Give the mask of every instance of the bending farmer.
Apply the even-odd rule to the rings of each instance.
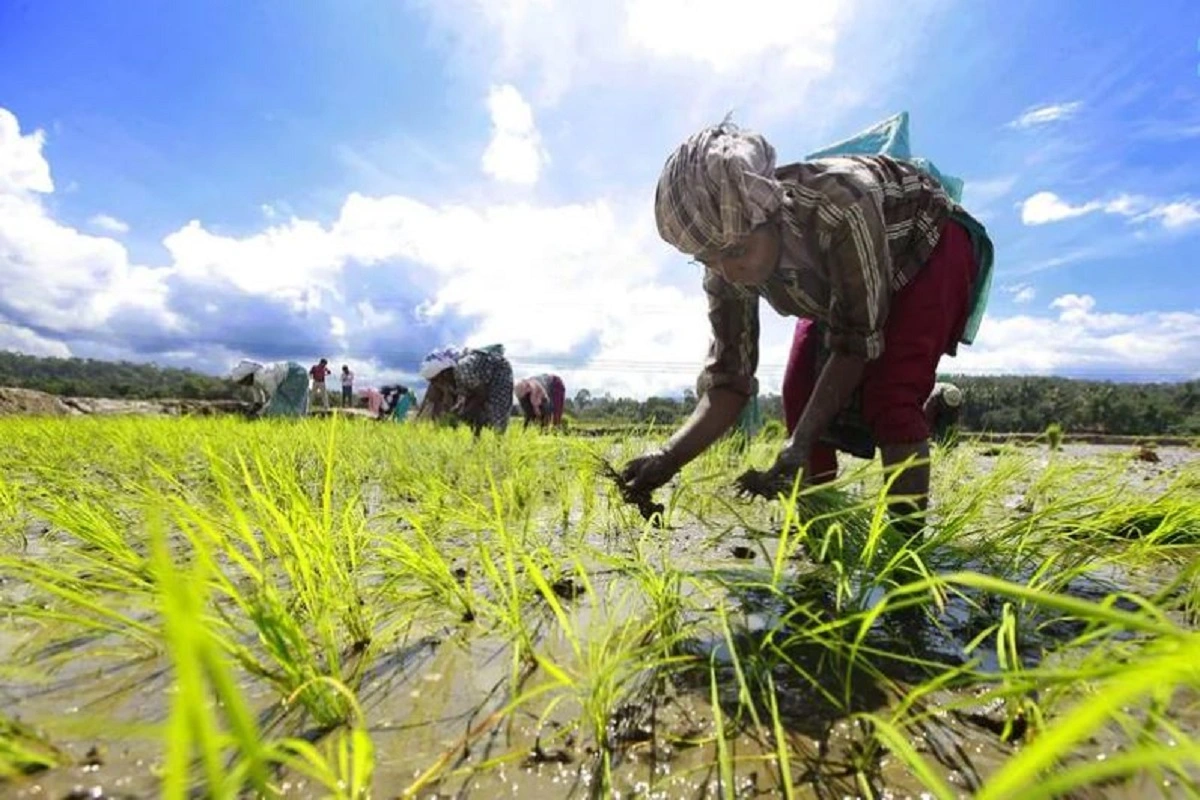
[[[737,480],[741,489],[766,496],[789,487],[798,470],[811,477],[814,445],[837,415],[861,389],[862,414],[887,467],[895,468],[916,457],[892,485],[893,511],[905,514],[924,508],[929,485],[929,426],[923,407],[932,390],[939,358],[974,336],[966,324],[982,297],[991,263],[991,244],[982,226],[951,200],[934,178],[911,163],[884,156],[833,157],[775,168],[775,150],[760,136],[726,122],[693,135],[668,158],[658,183],[654,208],[661,238],[702,263],[713,336],[705,366],[710,386],[691,417],[660,451],[632,460],[623,471],[626,489],[638,494],[659,487],[733,425],[755,387],[759,338],[759,297],[780,313],[815,321],[823,327],[829,356],[814,380],[786,444],[769,471],[748,471]]]
[[[414,402],[413,393],[407,388],[401,384],[383,386],[380,390],[381,396],[381,402],[378,414],[378,419],[385,419],[390,417],[400,422],[405,420],[410,409]]]
[[[426,356],[420,367],[420,373],[430,384],[416,417],[436,420],[448,414],[470,425],[477,436],[483,427],[493,427],[499,434],[506,430],[511,413],[513,390],[512,367],[498,344],[485,348],[458,351],[450,349],[437,350]]]
[[[306,415],[308,410],[308,374],[302,366],[295,362],[279,362],[266,365],[248,360],[242,360],[231,370],[230,379],[242,385],[252,387],[257,405],[254,416],[275,417],[301,417]]]
[[[552,425],[556,427],[561,424],[565,401],[565,385],[559,376],[551,374],[543,374],[518,381],[513,388],[523,414],[525,427],[536,421],[544,428]]]

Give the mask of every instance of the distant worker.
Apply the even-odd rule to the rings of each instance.
[[[767,496],[788,489],[799,472],[808,480],[828,475],[837,465],[817,461],[822,434],[854,397],[861,398],[862,415],[887,467],[903,470],[890,485],[890,507],[903,531],[919,532],[929,489],[929,424],[924,411],[942,354],[955,354],[957,344],[972,341],[990,280],[993,247],[983,227],[951,199],[936,178],[913,162],[879,155],[822,158],[775,168],[775,149],[762,137],[725,121],[693,135],[667,158],[656,189],[655,210],[659,233],[666,242],[703,264],[713,336],[706,365],[711,385],[692,415],[660,451],[633,459],[623,470],[624,489],[632,496],[642,496],[662,485],[730,428],[754,392],[759,355],[759,300],[764,297],[777,312],[799,318],[792,351],[809,343],[813,320],[826,328],[823,344],[831,353],[817,372],[801,371],[791,358],[784,381],[784,407],[791,422],[788,441],[768,471],[748,470],[736,481],[742,491]]]
[[[255,416],[270,417],[302,417],[307,414],[309,401],[308,390],[308,376],[302,366],[295,362],[281,362],[266,364],[243,359],[231,370],[230,379],[241,385],[251,387],[255,396],[256,407],[253,412]]]
[[[327,358],[321,358],[318,363],[312,366],[308,372],[312,380],[312,388],[314,400],[320,402],[324,410],[328,411],[330,407],[326,386],[326,379],[330,373]]]
[[[551,374],[542,374],[518,381],[513,388],[523,414],[525,427],[536,421],[544,428],[551,426],[557,427],[561,425],[566,396],[565,385],[559,376]]]
[[[359,391],[364,398],[366,402],[368,412],[373,417],[378,418],[382,418],[383,395],[381,391],[373,387],[368,387]]]
[[[347,365],[342,365],[341,372],[341,378],[342,400],[341,404],[342,408],[348,408],[353,406],[353,393],[354,375]]]
[[[932,432],[933,441],[942,444],[949,444],[956,438],[963,409],[963,392],[957,385],[947,382],[938,382],[924,405],[925,414]]]
[[[383,386],[380,390],[383,401],[378,417],[381,419],[392,418],[400,422],[405,420],[415,400],[413,394],[407,387],[399,384]]]
[[[490,427],[502,434],[507,428],[512,409],[513,381],[511,363],[504,357],[502,345],[493,345],[488,347],[459,350],[445,348],[431,352],[422,362],[419,370],[422,377],[429,381],[429,388],[417,413],[417,419],[437,420],[448,416],[466,422],[478,436],[483,427]]]

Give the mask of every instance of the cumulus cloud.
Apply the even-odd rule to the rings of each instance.
[[[537,182],[542,166],[548,162],[548,156],[541,142],[541,137],[535,125],[532,109],[515,87],[508,84],[491,88],[488,103],[492,124],[492,137],[482,156],[482,167],[485,173],[497,180],[530,186]]]
[[[126,233],[130,230],[130,226],[125,222],[115,217],[105,214],[97,214],[89,219],[89,224],[93,227],[106,233],[117,234],[117,235]]]
[[[29,193],[51,193],[54,189],[48,162],[42,156],[42,147],[44,143],[44,132],[38,130],[23,136],[16,116],[0,106],[0,195],[23,195]]]
[[[1044,105],[1032,107],[1023,112],[1019,117],[1009,123],[1009,127],[1020,128],[1029,128],[1066,120],[1076,115],[1083,105],[1081,101],[1073,101],[1064,103]]]
[[[1004,317],[986,316],[975,345],[961,349],[958,357],[943,363],[943,370],[983,373],[1022,373],[1106,376],[1124,375],[1172,379],[1200,377],[1200,311],[1127,313],[1101,312],[1093,296],[1082,294],[1062,294],[1048,305],[1058,313],[1053,316],[1020,315]]]
[[[133,264],[125,247],[111,238],[85,234],[55,221],[30,189],[52,188],[39,134],[16,136],[6,130],[6,165],[13,165],[12,150],[21,154],[20,169],[7,166],[4,185],[21,189],[0,194],[0,314],[6,341],[42,352],[62,352],[52,342],[80,342],[89,353],[183,354],[210,368],[243,353],[268,360],[354,354],[367,372],[405,374],[431,346],[504,342],[520,370],[548,363],[564,366],[577,385],[605,385],[615,392],[644,393],[692,385],[707,344],[708,331],[698,273],[659,242],[642,198],[547,205],[516,203],[496,205],[432,204],[410,196],[349,194],[332,223],[294,217],[246,236],[223,235],[196,219],[163,237],[170,263],[154,267]],[[518,127],[522,119],[500,117],[507,126]],[[673,258],[673,267],[664,273],[663,258]],[[27,159],[31,141],[38,159]]]
[[[1200,222],[1200,200],[1186,198],[1169,201],[1162,201],[1134,195],[1122,194],[1108,201],[1092,200],[1085,203],[1073,205],[1052,192],[1042,191],[1028,197],[1020,205],[1022,223],[1032,226],[1048,224],[1100,212],[1124,217],[1134,224],[1156,221],[1165,229],[1178,230]]]
[[[86,234],[55,221],[41,199],[54,190],[50,167],[42,152],[44,134],[40,131],[22,134],[15,116],[0,107],[0,318],[25,328],[63,332],[81,332],[101,327],[126,313],[155,318],[157,324],[168,328],[176,322],[165,308],[165,289],[159,272],[131,264],[124,246],[112,239]]]

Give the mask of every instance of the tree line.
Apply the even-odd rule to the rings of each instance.
[[[947,376],[964,391],[965,401],[960,425],[965,430],[974,432],[1039,433],[1054,423],[1071,432],[1122,435],[1200,435],[1200,380],[1177,383],[1123,383],[1048,377],[1003,376]],[[608,424],[627,422],[673,426],[683,421],[696,405],[696,396],[689,390],[682,398],[652,397],[643,401],[594,395],[584,388],[568,401],[567,411],[575,420]],[[782,398],[770,393],[758,398],[764,419],[783,419]]]
[[[1128,435],[1200,435],[1200,380],[1177,383],[1120,383],[1048,377],[1000,376],[976,377],[950,376],[964,390],[965,402],[962,423],[964,430],[1038,434],[1054,422],[1071,432]],[[191,370],[162,367],[152,364],[73,358],[46,358],[0,351],[0,385],[30,388],[59,395],[135,399],[171,398],[216,400],[242,398],[242,392],[227,380]],[[697,404],[695,393],[688,391],[681,397],[619,398],[582,389],[567,400],[567,413],[576,421],[597,424],[652,424],[670,426],[682,422]],[[758,398],[764,419],[782,419],[781,397],[769,394]]]
[[[10,352],[0,352],[0,386],[27,388],[67,397],[91,397],[137,399],[171,398],[213,400],[238,398],[237,388],[224,379],[190,370],[164,367],[146,363],[116,362],[77,358],[39,357]]]

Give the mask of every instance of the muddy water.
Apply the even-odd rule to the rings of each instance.
[[[417,631],[380,646],[358,692],[376,751],[375,797],[395,796],[432,764],[446,758],[447,772],[419,795],[449,797],[587,797],[595,791],[604,772],[594,733],[577,724],[588,688],[550,692],[524,704],[501,725],[485,724],[520,692],[533,690],[549,681],[542,671],[528,672],[503,634],[466,623]],[[716,695],[724,725],[741,731],[728,742],[738,797],[778,796],[780,787],[770,734],[757,731],[752,719],[734,720],[739,700],[738,668],[724,634],[713,622],[709,610],[718,598],[728,601],[736,653],[754,652],[763,640],[786,631],[786,605],[760,587],[768,583],[766,551],[757,536],[735,528],[719,538],[697,524],[681,524],[670,534],[669,559],[685,576],[683,591],[690,636],[677,650],[695,661],[662,670],[648,668],[621,675],[602,735],[610,740],[613,788],[619,796],[684,797],[718,796],[715,692],[708,664],[715,661]],[[85,640],[52,676],[0,673],[0,693],[6,714],[37,724],[75,763],[0,786],[0,798],[157,797],[161,730],[169,702],[170,672],[160,657],[135,658],[114,639]],[[850,714],[870,712],[888,718],[924,675],[901,660],[877,659],[881,674],[851,674],[817,650],[798,645],[787,653],[813,680],[799,680],[795,668],[769,670],[778,687],[780,725],[792,751],[791,771],[799,798],[862,797],[864,778],[878,797],[924,797],[907,767],[883,750],[866,747],[868,736]],[[987,703],[961,708],[976,689],[946,689],[923,698],[920,707],[929,712],[910,742],[966,798],[1022,745],[1004,740],[1004,709]],[[993,650],[966,651],[965,644],[978,634],[979,612],[965,601],[952,601],[936,615],[881,620],[866,636],[870,647],[954,667],[976,656],[980,672],[998,671]],[[573,627],[583,632],[605,630],[611,622],[647,615],[645,603],[625,602],[632,578],[597,561],[593,594],[564,593]],[[1105,565],[1070,587],[1075,595],[1095,600],[1119,588],[1150,595],[1169,582],[1172,570]],[[293,735],[310,734],[313,726],[300,716],[279,715],[273,688],[250,680],[242,688],[263,723]],[[785,591],[831,608],[830,587],[815,565],[791,565]],[[535,650],[566,666],[578,662],[572,643],[543,611],[542,624],[533,624]],[[1074,795],[1078,797],[1145,797],[1176,793],[1143,778]],[[1164,461],[1134,465],[1131,485],[1156,483],[1192,453],[1161,451]],[[1200,731],[1200,703],[1194,693],[1172,697],[1173,716],[1183,730]],[[1054,630],[1037,635],[1035,621],[1028,621],[1021,657],[1032,667],[1055,641]],[[1106,730],[1077,750],[1076,760],[1111,758],[1123,741]],[[29,631],[20,626],[0,624],[0,663],[9,664]],[[285,797],[311,797],[318,791],[304,776],[280,774],[278,783]],[[1070,446],[1054,457],[1097,458],[1089,446]],[[616,554],[630,545],[620,539],[592,542]],[[12,602],[20,588],[0,585],[0,599]],[[822,692],[851,699],[848,707],[829,700]]]

